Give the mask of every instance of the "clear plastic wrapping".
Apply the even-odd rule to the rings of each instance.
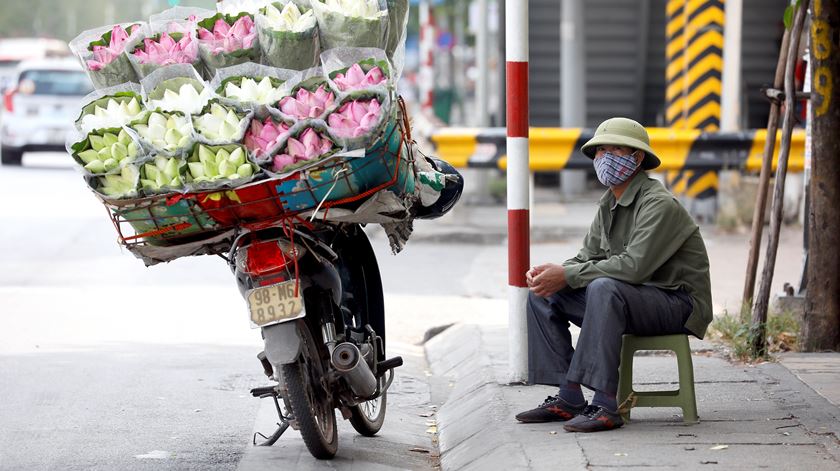
[[[295,71],[266,66],[249,62],[226,68],[219,69],[210,84],[211,88],[218,94],[223,102],[234,106],[241,110],[251,109],[255,111],[257,117],[264,118],[269,114],[268,107],[276,107],[279,100],[288,95],[289,91],[288,83],[294,80],[300,75]],[[268,79],[267,84],[262,81]],[[269,84],[272,90],[267,89]]]
[[[65,145],[66,149],[80,169],[85,176],[100,176],[108,174],[117,174],[127,165],[139,162],[144,160],[146,153],[134,134],[122,127],[115,127],[111,128],[101,128],[91,132],[83,133],[71,133],[68,137]]]
[[[136,119],[145,109],[140,85],[136,83],[127,83],[112,87],[104,88],[93,92],[84,97],[82,110],[75,122],[76,129],[84,133],[97,129],[120,127]],[[114,111],[112,101],[119,105],[119,109]],[[126,107],[122,108],[124,103]]]
[[[206,106],[210,99],[214,98],[213,90],[208,87],[196,70],[190,64],[178,64],[163,67],[154,71],[141,81],[141,86],[147,109],[152,110],[160,109],[166,111],[177,111],[187,114],[193,114],[198,112]],[[188,85],[195,93],[186,88]]]
[[[236,144],[213,146],[202,144],[196,144],[187,158],[187,190],[192,191],[201,191],[234,188],[245,184],[252,180],[259,175],[260,167],[252,162],[244,145]]]
[[[334,88],[341,92],[347,92],[355,90],[376,87],[384,88],[393,86],[392,74],[393,70],[384,50],[375,48],[336,48],[321,53],[321,60],[324,74],[330,81]],[[358,66],[355,70],[351,71],[354,66]]]
[[[374,47],[382,49],[386,48],[388,24],[389,19],[386,0],[309,0],[317,18],[322,51],[338,47]]]
[[[402,73],[405,59],[405,45],[407,33],[407,27],[409,16],[409,0],[387,0],[387,4],[389,19],[387,41],[385,49],[390,60],[393,66],[393,72],[394,84],[398,80]]]
[[[226,105],[217,99],[210,101],[201,112],[192,116],[192,122],[196,141],[208,145],[223,145],[235,143],[241,143],[254,115],[252,110],[245,112],[238,111],[230,105]]]
[[[125,44],[133,41],[143,33],[144,22],[132,22],[106,26],[85,31],[80,34],[69,43],[70,49],[77,57],[96,89],[116,86],[128,82],[136,82],[138,78],[134,69],[125,52]],[[99,52],[94,51],[99,48]],[[118,35],[114,36],[115,31]]]
[[[367,149],[383,135],[385,128],[396,118],[391,103],[390,94],[383,89],[367,89],[345,94],[333,111],[327,116],[326,121],[331,134],[338,139],[338,143],[348,151],[353,151],[361,149]],[[343,119],[337,119],[340,115],[351,116],[350,122],[359,123],[360,134],[347,135],[349,129],[339,127]],[[378,103],[378,113],[371,112],[365,113],[374,103]]]
[[[139,77],[142,78],[162,67],[175,64],[190,64],[199,71],[202,65],[198,52],[198,43],[195,28],[195,22],[187,20],[168,19],[161,15],[159,20],[144,27],[142,35],[136,37],[126,44],[126,54]]]
[[[262,9],[255,15],[255,19],[260,45],[263,63],[276,67],[297,70],[303,70],[317,66],[320,52],[320,39],[317,21],[308,1],[283,0],[272,4]],[[286,28],[292,13],[285,8],[301,13],[302,17],[297,19],[291,30]]]
[[[218,69],[228,67],[246,62],[260,62],[260,51],[256,28],[253,22],[253,15],[243,12],[234,16],[219,13],[198,22],[197,27],[199,42],[199,52],[208,78],[212,77]]]

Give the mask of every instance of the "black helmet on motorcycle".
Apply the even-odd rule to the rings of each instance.
[[[440,217],[447,213],[458,201],[461,195],[463,188],[463,178],[459,172],[450,164],[443,160],[432,158],[428,158],[433,167],[446,176],[446,182],[437,201],[430,206],[418,206],[416,217],[420,219],[435,219]]]

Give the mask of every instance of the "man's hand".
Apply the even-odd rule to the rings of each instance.
[[[567,286],[564,266],[553,264],[544,264],[534,267],[526,273],[526,280],[531,291],[537,295],[543,297],[547,297],[559,291]]]

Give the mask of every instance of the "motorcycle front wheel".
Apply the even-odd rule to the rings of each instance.
[[[295,363],[283,365],[283,373],[288,393],[288,399],[294,416],[305,444],[312,456],[318,459],[332,459],[338,451],[338,436],[335,412],[328,396],[321,386],[319,380],[323,375],[323,370],[313,337],[305,322],[300,322],[299,327],[302,343],[302,351]]]
[[[379,398],[364,402],[356,406],[351,407],[351,416],[349,420],[354,429],[360,434],[364,436],[371,437],[377,434],[383,426],[386,412],[387,394],[383,393]]]

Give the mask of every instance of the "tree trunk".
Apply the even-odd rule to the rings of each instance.
[[[810,192],[811,199],[808,217],[809,231],[809,252],[810,258],[804,322],[800,346],[805,351],[840,350],[840,239],[840,132],[840,17],[840,10],[834,0],[815,0],[813,4],[813,13],[811,31],[812,100],[813,112],[812,135],[812,152]]]

